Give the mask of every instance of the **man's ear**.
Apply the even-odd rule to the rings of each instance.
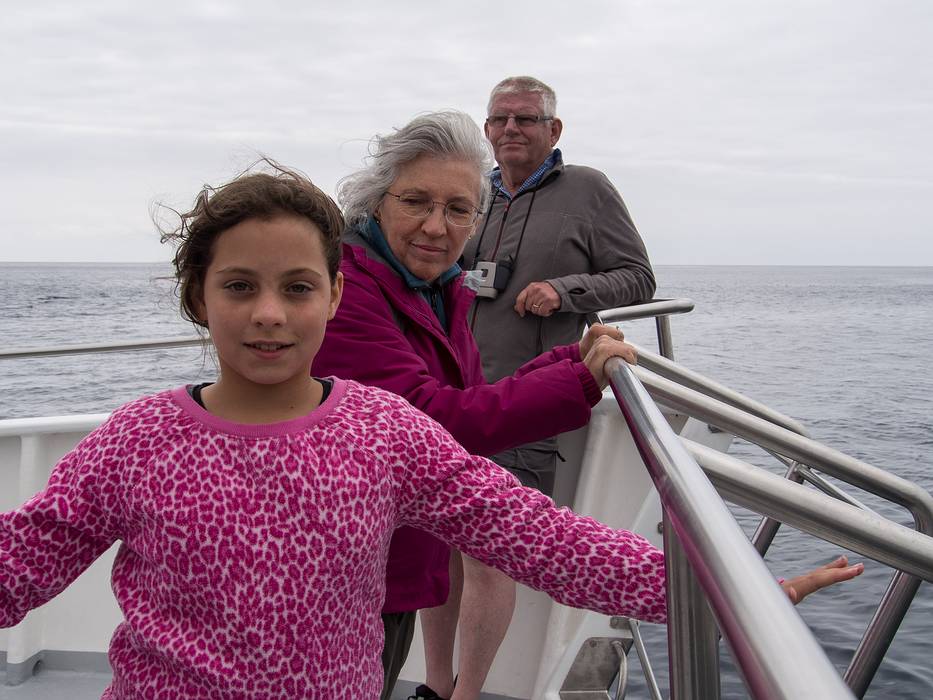
[[[550,142],[551,147],[553,147],[557,144],[562,132],[562,121],[558,117],[554,117],[551,121]]]

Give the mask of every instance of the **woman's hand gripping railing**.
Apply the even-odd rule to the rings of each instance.
[[[610,359],[606,366],[614,393],[640,453],[655,484],[665,510],[665,555],[667,563],[669,636],[672,694],[679,699],[719,697],[717,631],[703,604],[706,599],[752,695],[757,698],[797,700],[804,697],[847,698],[853,697],[738,525],[718,494],[675,434],[629,366],[617,359]]]
[[[634,367],[634,372],[655,400],[677,411],[708,423],[792,460],[818,469],[836,478],[907,508],[914,518],[916,530],[927,535],[933,534],[933,497],[919,486],[761,418],[668,380],[640,367]],[[899,570],[894,575],[853,657],[845,677],[856,696],[863,697],[919,587],[920,578]]]

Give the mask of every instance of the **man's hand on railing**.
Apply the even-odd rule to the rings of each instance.
[[[579,345],[581,357],[601,389],[605,387],[609,381],[604,369],[605,362],[611,357],[619,357],[631,364],[637,364],[637,353],[634,347],[624,342],[624,334],[616,327],[598,324],[590,327]]]
[[[851,579],[861,574],[865,566],[861,563],[849,566],[847,556],[840,556],[835,560],[825,565],[800,576],[780,582],[782,587],[790,599],[795,605],[799,603],[808,595],[823,588]]]

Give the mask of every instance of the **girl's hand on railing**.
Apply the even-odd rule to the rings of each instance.
[[[631,364],[637,364],[637,354],[635,348],[621,340],[622,332],[612,328],[616,333],[597,332],[594,337],[590,338],[591,334],[598,329],[609,329],[609,327],[601,326],[593,326],[580,344],[581,353],[583,361],[601,389],[606,387],[608,380],[604,367],[607,360],[611,357],[619,357]],[[584,348],[588,348],[587,353],[583,353]]]
[[[835,560],[806,574],[781,582],[781,586],[795,605],[799,603],[808,595],[823,588],[851,579],[861,574],[865,567],[862,562],[848,567],[847,556],[841,556]]]

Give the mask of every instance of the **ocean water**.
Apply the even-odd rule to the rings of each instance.
[[[689,297],[696,302],[695,312],[671,318],[676,360],[801,421],[817,439],[852,456],[892,471],[933,491],[933,374],[928,367],[933,343],[933,268],[736,267],[658,266],[659,297]],[[0,264],[0,345],[3,349],[191,335],[191,326],[179,318],[168,265],[50,265]],[[184,383],[207,380],[216,374],[212,359],[198,347],[160,351],[0,361],[0,418],[103,412],[140,395]],[[830,594],[814,595],[798,608],[835,664],[844,669],[892,574],[883,566],[866,560],[866,574]],[[924,582],[866,698],[933,698],[933,593]],[[767,558],[777,575],[792,576],[832,559],[838,548],[783,529]],[[628,337],[646,348],[655,349],[653,322],[639,320],[623,327]],[[733,454],[781,474],[783,468],[756,447],[738,443]],[[664,639],[657,627],[643,626],[664,684]],[[747,697],[724,651],[724,698]],[[912,521],[904,510],[857,492],[866,503],[906,526]],[[637,660],[632,661],[629,698],[646,697]],[[751,532],[758,518],[735,508],[738,520]]]

